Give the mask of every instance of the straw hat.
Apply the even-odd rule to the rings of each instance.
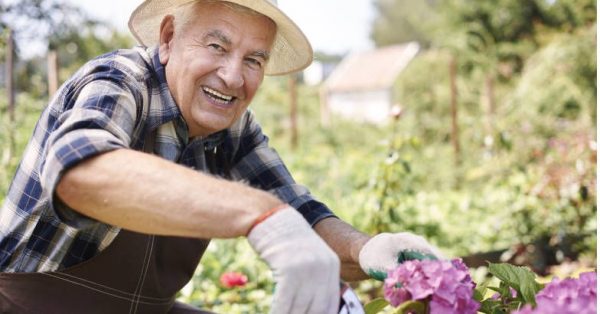
[[[277,24],[277,32],[269,61],[265,70],[266,75],[281,75],[301,70],[307,67],[312,61],[313,54],[312,47],[303,33],[295,23],[277,7],[276,0],[226,0],[230,2],[249,8],[270,18]],[[177,7],[195,0],[146,0],[133,11],[129,20],[129,26],[130,30],[139,43],[148,47],[158,44],[159,38],[160,25],[165,15],[173,13]]]

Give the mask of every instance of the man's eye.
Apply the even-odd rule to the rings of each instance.
[[[207,46],[219,52],[225,52],[225,49],[221,46],[219,44],[214,43],[210,44]]]
[[[252,68],[258,69],[262,68],[263,64],[260,60],[252,58],[247,58],[246,61]]]

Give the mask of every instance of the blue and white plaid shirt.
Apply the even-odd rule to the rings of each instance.
[[[99,153],[121,148],[148,151],[148,142],[155,154],[179,164],[207,173],[211,167],[216,174],[228,174],[232,180],[243,180],[252,186],[271,191],[297,209],[311,225],[333,214],[325,205],[315,200],[306,188],[296,183],[275,151],[269,148],[267,138],[248,110],[231,128],[202,139],[188,140],[187,127],[168,89],[163,67],[159,61],[157,49],[136,48],[127,50],[119,50],[99,57],[87,63],[62,87],[41,116],[19,166],[0,212],[0,272],[35,272],[60,270],[89,259],[108,246],[118,233],[119,228],[96,221],[79,214],[60,202],[54,195],[55,186],[65,171],[83,160]],[[205,151],[218,151],[218,158],[205,158]]]

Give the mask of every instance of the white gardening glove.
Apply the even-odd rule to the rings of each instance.
[[[303,217],[293,207],[287,207],[276,212],[265,220],[254,227],[248,235],[248,241],[254,249],[266,262],[272,270],[276,284],[272,307],[270,314],[308,313],[330,314],[337,313],[340,296],[340,262],[338,257],[318,235],[313,230]]]
[[[443,258],[442,254],[422,237],[408,232],[394,234],[388,233],[382,233],[375,236],[366,242],[359,253],[359,263],[363,271],[373,278],[379,280],[384,280],[387,276],[387,272],[396,268],[401,263],[408,260],[439,259]]]

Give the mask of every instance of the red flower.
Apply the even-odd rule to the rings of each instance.
[[[242,273],[238,272],[226,272],[221,275],[220,280],[221,284],[225,287],[228,288],[239,287],[243,287],[248,281],[248,280],[247,276]]]

